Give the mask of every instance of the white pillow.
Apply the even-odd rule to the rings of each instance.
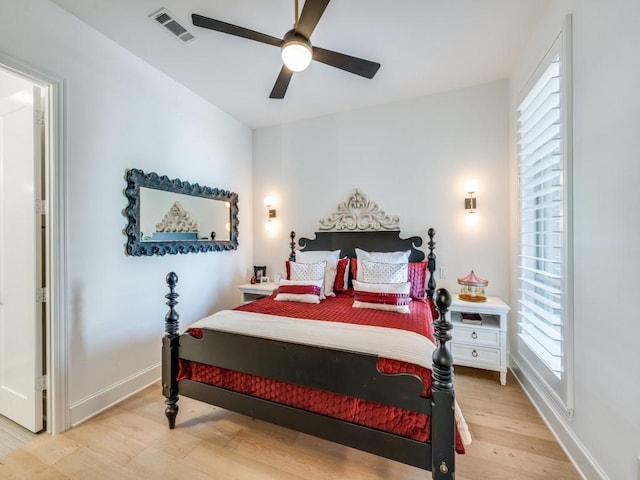
[[[324,280],[317,280],[313,281],[305,280],[297,281],[293,280],[281,279],[278,289],[277,294],[274,299],[276,301],[291,301],[305,303],[311,303],[316,304],[320,303],[320,296]]]
[[[408,281],[408,263],[384,263],[372,262],[365,260],[361,260],[358,275],[362,282],[373,283],[400,283]],[[362,275],[360,275],[360,268],[362,271]]]
[[[353,280],[354,294],[354,299],[353,308],[364,308],[391,311],[401,313],[410,313],[409,305],[411,301],[410,294],[411,282],[395,283],[366,283]]]
[[[356,279],[362,281],[362,274],[361,261],[364,260],[373,262],[393,264],[404,263],[408,263],[411,250],[404,251],[388,252],[370,252],[355,248],[355,251],[357,259],[357,266]]]
[[[335,296],[334,289],[334,285],[337,272],[337,266],[340,254],[340,250],[334,251],[296,251],[295,254],[296,262],[306,264],[326,262],[324,292],[326,296]]]
[[[289,262],[290,268],[290,280],[299,281],[314,281],[321,280],[322,287],[320,296],[320,300],[326,298],[324,289],[325,273],[327,262],[325,261],[315,263],[307,263],[309,264],[294,262]]]

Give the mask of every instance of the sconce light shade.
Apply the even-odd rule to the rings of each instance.
[[[312,48],[308,40],[295,32],[295,30],[291,30],[283,37],[283,45],[281,49],[281,57],[285,66],[294,72],[299,72],[305,70],[311,62],[312,58]]]
[[[268,232],[272,233],[276,231],[277,229],[276,221],[274,220],[267,220],[269,221],[265,222],[265,228]]]
[[[471,193],[477,193],[478,191],[478,181],[474,179],[473,179],[466,181],[466,192]]]
[[[269,196],[264,198],[264,203],[267,208],[268,212],[268,219],[265,225],[266,229],[271,232],[275,231],[276,227],[275,222],[276,222],[277,214],[276,209],[272,207],[275,202],[273,198]]]
[[[477,212],[473,211],[469,211],[465,216],[465,223],[469,226],[473,226],[471,227],[478,225],[479,221],[479,216]]]
[[[467,213],[465,217],[465,223],[469,226],[476,226],[479,222],[479,214],[475,211],[477,207],[477,200],[474,196],[478,189],[478,184],[477,180],[469,180],[466,184],[466,188],[469,195],[465,200],[465,209]]]

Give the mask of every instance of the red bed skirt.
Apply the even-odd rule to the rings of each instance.
[[[424,442],[429,440],[430,426],[430,417],[424,414],[333,393],[269,379],[190,361],[180,359],[180,370],[178,380],[186,379],[217,386],[275,402],[329,416]],[[422,379],[424,386],[424,397],[431,396],[431,370],[418,365],[396,360],[380,358],[377,363],[379,371],[386,374],[408,373],[417,375]],[[260,309],[260,301],[280,310],[281,306],[270,303],[292,303],[290,302],[274,302],[272,298],[255,302],[248,308],[238,308],[247,311]],[[456,451],[464,454],[464,446],[456,430]],[[195,337],[201,336],[199,329],[192,329],[188,332]],[[429,332],[433,332],[430,323],[432,318],[429,312]]]

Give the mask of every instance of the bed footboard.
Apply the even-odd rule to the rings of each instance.
[[[421,397],[422,383],[418,378],[408,375],[385,376],[375,374],[368,393],[357,389],[349,393],[358,398],[367,398],[372,395],[371,400],[431,414],[430,441],[425,443],[287,406],[218,387],[188,380],[177,381],[180,356],[201,362],[202,349],[215,354],[207,354],[226,366],[241,371],[248,370],[291,381],[287,376],[296,374],[285,369],[282,374],[273,374],[272,370],[280,365],[299,364],[303,370],[323,362],[319,348],[244,337],[241,342],[259,342],[241,350],[254,352],[259,361],[246,366],[246,356],[235,356],[224,349],[226,343],[237,346],[237,341],[228,341],[235,334],[205,335],[201,341],[178,335],[178,315],[175,309],[179,295],[174,291],[179,278],[172,272],[165,277],[170,291],[166,296],[169,310],[165,317],[165,333],[162,346],[162,387],[170,430],[175,428],[179,394],[324,438],[431,471],[433,480],[451,480],[455,478],[455,419],[452,356],[446,344],[451,338],[452,325],[446,317],[452,299],[446,288],[434,291],[434,300],[440,316],[434,323],[437,346],[432,357],[432,399]],[[331,361],[345,370],[345,364],[362,373],[375,371],[375,357],[349,352],[335,351]],[[331,385],[322,384],[325,378],[315,377],[300,383],[331,390]],[[347,386],[356,384],[353,378],[348,377]],[[395,392],[396,398],[389,398],[389,391]],[[182,355],[180,349],[181,337],[184,343]]]

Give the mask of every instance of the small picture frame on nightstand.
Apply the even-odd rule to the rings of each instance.
[[[266,271],[267,267],[265,266],[255,266],[253,267],[254,271],[254,275],[256,280],[256,283],[262,283],[262,278],[267,276],[266,275]]]
[[[269,277],[263,276],[261,276],[260,281],[260,283],[269,283]]]

